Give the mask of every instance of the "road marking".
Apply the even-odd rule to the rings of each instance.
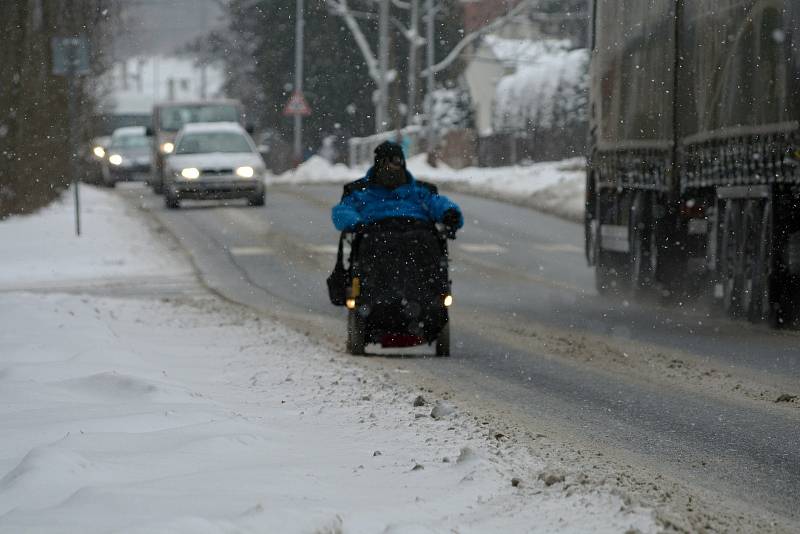
[[[472,253],[486,253],[501,254],[507,252],[507,249],[505,247],[495,244],[462,243],[458,244],[459,248],[465,252]]]
[[[263,246],[243,246],[239,247],[230,247],[230,253],[235,256],[255,256],[268,255],[274,252],[272,248]]]
[[[322,254],[334,254],[334,255],[338,253],[338,245],[322,245],[306,244],[305,247],[309,251]]]
[[[552,243],[548,244],[542,243],[535,243],[532,245],[534,249],[547,252],[562,252],[583,253],[584,249],[575,245],[567,244]]]
[[[268,233],[271,229],[271,225],[270,221],[263,217],[263,210],[253,210],[238,206],[228,206],[227,209],[220,210],[221,216],[226,219],[226,223],[230,223],[235,226],[240,226],[247,229],[261,233]],[[229,224],[224,224],[227,228]]]

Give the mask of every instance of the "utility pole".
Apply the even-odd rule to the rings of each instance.
[[[411,125],[416,113],[416,107],[417,89],[416,85],[417,73],[417,54],[419,34],[419,0],[411,0],[411,14],[410,33],[412,37],[410,47],[408,70],[408,87],[407,110],[407,117],[406,124]]]
[[[304,43],[303,39],[304,29],[304,13],[303,0],[296,0],[296,32],[295,55],[295,76],[294,93],[302,95],[303,89],[303,49]],[[302,161],[303,156],[302,139],[302,116],[299,114],[294,114],[294,154],[295,162],[299,165]]]
[[[204,101],[207,97],[207,66],[204,60],[200,68],[200,96]]]
[[[156,54],[153,58],[153,70],[154,74],[153,81],[154,79],[153,92],[153,97],[154,103],[158,103],[160,96],[160,90],[159,67],[159,56]]]
[[[427,58],[427,116],[428,120],[427,143],[427,150],[429,159],[433,156],[436,140],[436,135],[433,112],[434,110],[434,104],[433,99],[435,76],[433,68],[434,62],[435,43],[434,38],[435,10],[433,0],[426,0],[427,18],[426,46]]]
[[[68,141],[70,154],[69,163],[69,168],[71,176],[74,195],[75,215],[75,230],[77,236],[81,236],[79,183],[77,162],[78,154],[77,127],[78,129],[77,94],[76,73],[78,65],[77,50],[78,44],[76,39],[67,46],[67,51],[68,106]]]
[[[207,98],[207,65],[205,57],[201,62],[200,69],[200,98],[204,100]],[[203,19],[202,24],[204,28],[209,28],[208,17],[208,11],[209,7],[207,3],[203,8]]]
[[[387,74],[388,70],[389,46],[389,4],[390,0],[380,0],[379,13],[379,73],[380,77],[378,87],[378,100],[376,108],[376,134],[385,131],[388,121],[388,78]]]

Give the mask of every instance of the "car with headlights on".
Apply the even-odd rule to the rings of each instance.
[[[123,181],[144,180],[150,171],[151,165],[151,143],[145,132],[145,127],[141,126],[120,127],[112,133],[109,145],[105,150],[105,156],[102,169],[103,184],[109,187],[113,187],[119,182]]]
[[[245,198],[251,206],[262,206],[265,201],[265,164],[251,137],[240,124],[233,122],[214,122],[210,123],[191,123],[184,126],[176,137],[174,151],[166,160],[164,189],[165,203],[168,208],[178,208],[183,199],[222,199]]]
[[[106,161],[107,149],[110,143],[110,136],[99,136],[91,139],[87,145],[85,145],[82,152],[84,157],[84,163],[86,167],[86,172],[85,181],[92,184],[98,185],[103,183],[103,173],[104,167],[107,163]]]

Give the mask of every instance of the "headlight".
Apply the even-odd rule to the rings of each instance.
[[[444,299],[443,303],[445,307],[449,307],[452,305],[453,301],[453,299],[452,295],[446,295],[444,298]]]
[[[184,168],[181,172],[181,176],[187,179],[196,179],[199,177],[200,173],[198,169],[196,168]]]
[[[123,160],[122,156],[118,154],[112,154],[108,159],[111,164],[117,166],[121,165]]]
[[[105,151],[103,147],[101,146],[95,146],[93,149],[93,154],[99,159],[103,159],[105,156]]]
[[[161,148],[162,153],[169,154],[173,152],[175,147],[173,143],[171,142],[166,142],[162,144],[160,148]]]
[[[249,166],[244,166],[242,167],[238,167],[235,172],[237,176],[244,178],[252,178],[254,175],[254,169]]]

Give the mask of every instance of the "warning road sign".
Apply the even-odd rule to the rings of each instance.
[[[307,116],[311,114],[311,109],[301,92],[294,92],[287,103],[283,111],[284,116]]]

